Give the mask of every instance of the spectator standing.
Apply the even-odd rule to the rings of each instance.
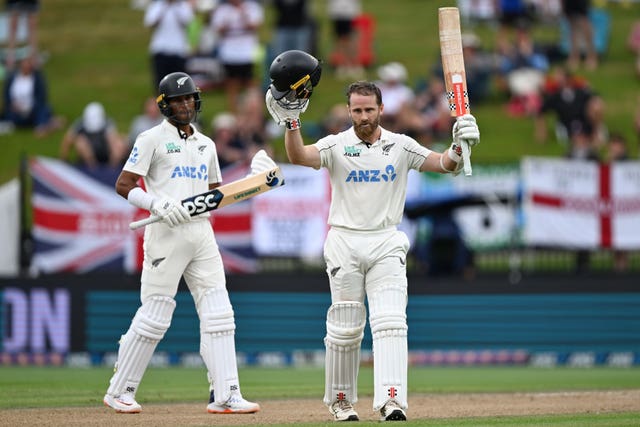
[[[514,42],[516,29],[523,25],[529,24],[531,18],[526,0],[496,0],[496,14],[498,19],[499,27],[497,32],[496,47],[499,51]]]
[[[161,122],[163,118],[158,107],[154,97],[149,97],[144,100],[142,113],[134,118],[130,126],[128,137],[129,146],[132,147],[138,135],[143,132],[155,126]]]
[[[312,47],[312,28],[313,22],[308,10],[308,2],[305,0],[273,0],[273,4],[275,8],[276,18],[271,49],[271,54],[274,57],[287,50],[301,50],[309,53],[314,54]]]
[[[333,49],[330,56],[331,65],[335,67],[336,74],[337,78],[341,79],[352,78],[357,79],[362,77],[364,73],[362,67],[358,62],[358,50],[354,20],[361,14],[362,9],[360,0],[328,0],[328,15],[332,25],[334,41]]]
[[[592,24],[589,17],[591,6],[590,0],[562,0],[562,8],[563,14],[569,24],[570,34],[570,51],[567,60],[568,67],[573,70],[577,69],[581,61],[584,45],[585,64],[588,70],[596,70],[598,63],[598,58],[594,42],[594,33]]]
[[[161,78],[169,73],[185,71],[187,59],[190,53],[190,46],[188,36],[188,26],[195,19],[194,0],[152,0],[146,8],[144,18],[144,26],[152,30],[149,48],[151,56],[153,75],[153,87],[155,91]]]
[[[60,149],[60,159],[69,160],[71,151],[75,150],[80,164],[90,168],[98,166],[105,166],[116,167],[121,165],[126,153],[126,145],[118,131],[114,121],[107,116],[102,104],[98,102],[91,102],[85,108],[81,117],[72,124],[63,137]]]
[[[546,114],[553,113],[556,124],[556,135],[560,141],[570,141],[573,134],[577,132],[592,135],[593,126],[588,117],[589,106],[591,102],[597,102],[597,97],[589,87],[588,83],[583,79],[575,77],[567,68],[559,67],[552,71],[543,88],[543,98],[541,107],[535,115],[535,126],[536,140],[541,143],[546,141],[547,133]]]
[[[256,85],[255,67],[260,46],[258,31],[264,21],[264,9],[258,2],[250,0],[229,0],[214,9],[211,19],[211,27],[218,37],[218,57],[224,68],[225,74],[224,88],[226,93],[227,103],[227,110],[234,113],[238,112],[238,103],[241,92]]]
[[[33,128],[36,137],[42,137],[62,127],[64,123],[63,118],[54,116],[48,100],[48,91],[45,76],[35,65],[35,60],[31,55],[19,61],[19,67],[15,70],[11,70],[5,81],[3,93],[4,111],[2,115],[3,119],[11,123],[13,127],[24,127]]]
[[[40,4],[40,0],[6,0],[6,10],[9,15],[9,23],[7,48],[6,67],[10,69],[14,68],[16,61],[16,46],[19,21],[22,16],[26,16],[28,44],[28,53],[24,56],[29,56],[35,61],[38,53],[38,23]]]

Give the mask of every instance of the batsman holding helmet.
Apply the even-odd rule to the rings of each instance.
[[[446,173],[458,173],[462,167],[460,142],[464,140],[472,147],[479,143],[480,135],[475,118],[469,114],[459,117],[453,126],[453,143],[445,153],[439,153],[429,150],[410,137],[385,130],[379,125],[384,109],[380,89],[372,83],[361,81],[351,84],[347,91],[347,107],[353,126],[338,134],[326,136],[312,145],[304,145],[299,115],[306,110],[313,88],[320,80],[320,64],[315,58],[301,51],[287,51],[275,58],[270,69],[271,84],[266,94],[266,105],[274,120],[285,127],[285,148],[291,163],[329,170],[332,194],[328,223],[331,227],[324,246],[324,255],[330,287],[332,304],[327,311],[325,345],[325,388],[324,401],[336,421],[357,421],[359,416],[352,405],[358,400],[357,381],[360,358],[360,347],[366,322],[365,295],[369,310],[368,317],[373,340],[374,368],[374,390],[373,409],[380,412],[382,421],[406,421],[408,356],[406,311],[407,295],[406,259],[409,246],[407,236],[396,228],[402,217],[406,194],[407,176],[410,169]]]
[[[178,201],[220,186],[222,179],[214,142],[191,125],[201,108],[200,92],[189,75],[177,71],[165,76],[159,84],[158,106],[166,118],[163,122],[138,136],[130,155],[116,183],[116,191],[133,205],[149,211],[163,220],[146,226],[144,237],[144,259],[141,280],[141,305],[135,315],[127,332],[121,337],[115,370],[103,400],[105,404],[120,413],[139,413],[142,407],[134,400],[141,380],[154,351],[170,325],[176,304],[174,299],[182,276],[185,280],[193,297],[200,321],[200,352],[208,371],[214,397],[207,407],[209,413],[254,413],[260,409],[258,404],[245,400],[240,393],[234,338],[235,326],[233,310],[229,299],[221,257],[207,213],[192,217]],[[141,177],[144,181],[145,189],[136,185]]]

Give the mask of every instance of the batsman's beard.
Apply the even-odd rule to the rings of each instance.
[[[369,120],[366,122],[354,123],[354,130],[356,134],[360,139],[364,141],[368,141],[375,133],[378,129],[380,121],[378,116],[375,120]]]

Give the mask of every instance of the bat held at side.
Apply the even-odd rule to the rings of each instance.
[[[203,213],[221,208],[225,206],[249,199],[259,194],[266,192],[284,185],[284,177],[279,167],[275,168],[249,176],[200,194],[182,200],[181,203],[189,212],[192,217]],[[131,223],[130,222],[129,229],[134,230],[161,220],[159,216],[152,215],[148,217]]]

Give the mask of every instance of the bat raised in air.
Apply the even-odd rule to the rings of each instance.
[[[438,9],[439,32],[440,46],[444,79],[451,115],[457,117],[470,113],[470,106],[468,94],[463,53],[459,11],[457,7],[442,7]],[[464,171],[466,176],[472,175],[472,171],[470,159],[470,151],[468,143],[462,140],[463,161]]]
[[[181,201],[182,204],[192,216],[200,215],[199,214],[221,208],[225,206],[246,200],[260,194],[284,185],[284,178],[279,167],[278,167],[246,177],[201,194],[196,195],[185,199]],[[152,215],[147,218],[130,223],[129,227],[133,230],[161,220],[159,216]]]

